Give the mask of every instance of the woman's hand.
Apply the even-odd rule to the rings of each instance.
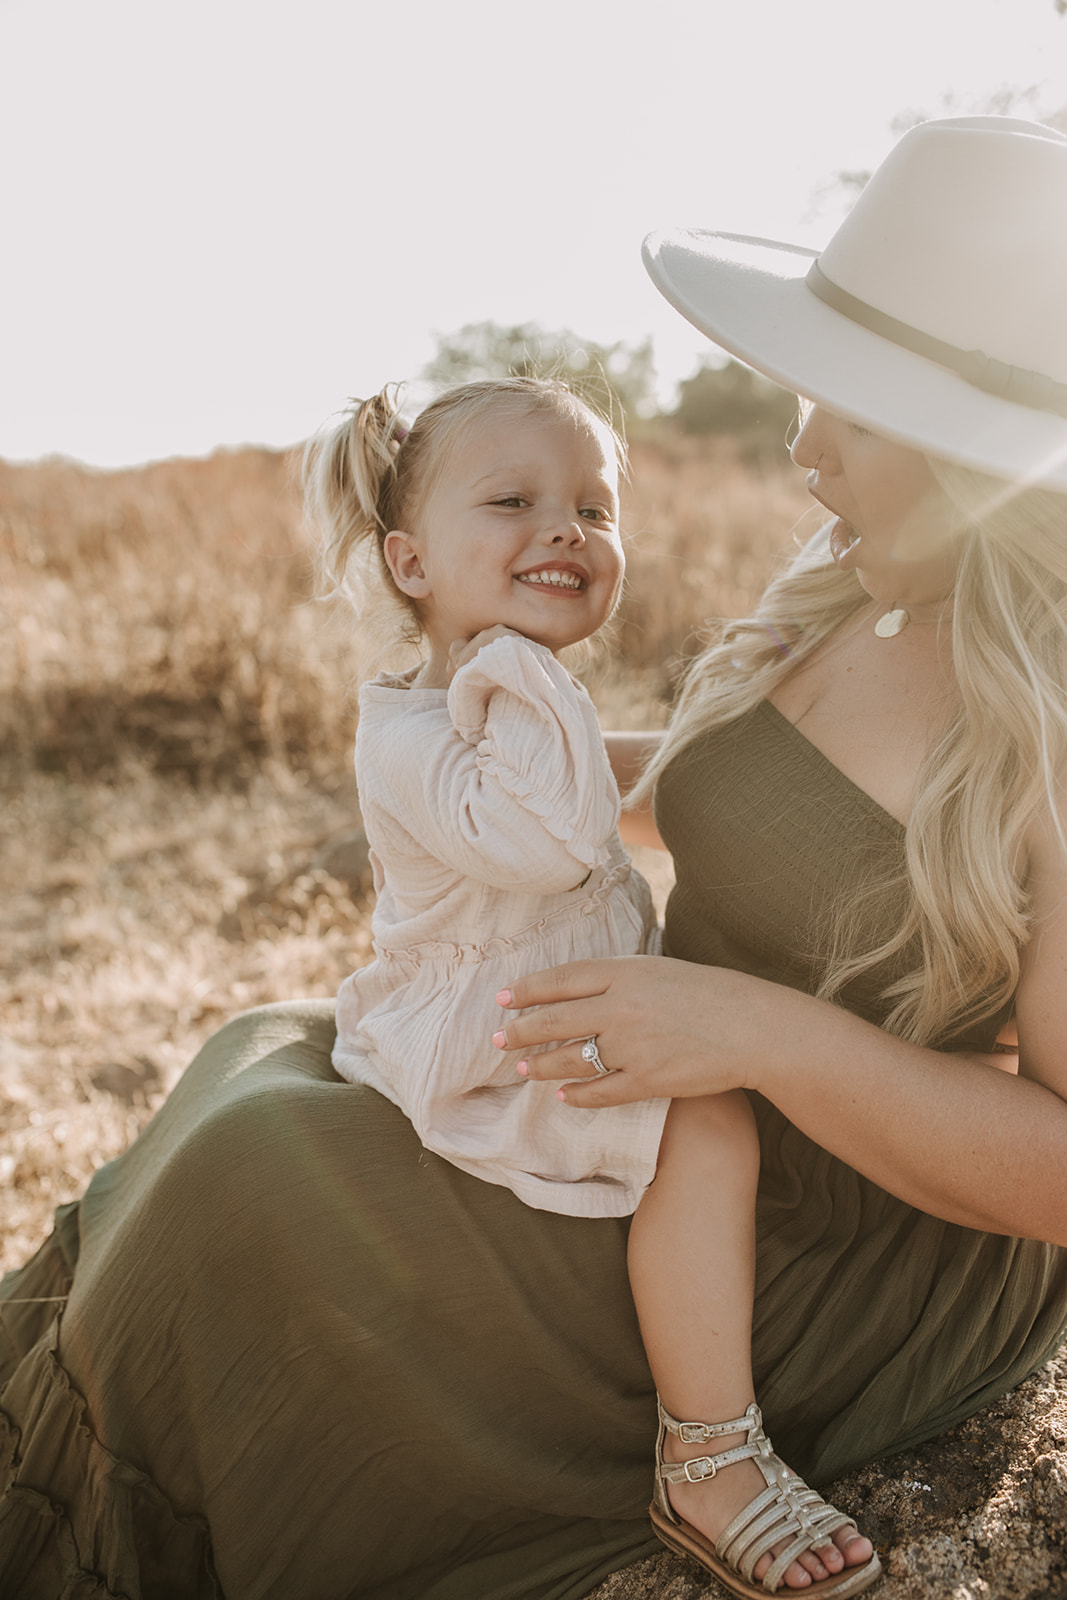
[[[830,1002],[748,974],[661,957],[639,956],[565,964],[517,981],[499,997],[506,1014],[494,1041],[500,1048],[524,1052],[536,1044],[550,1048],[523,1058],[529,1078],[570,1080],[562,1092],[568,1104],[589,1109],[651,1098],[681,1098],[745,1088],[759,1091],[809,1138],[906,1203],[962,1226],[1052,1241],[1067,1247],[1067,1192],[1062,1180],[1067,1154],[1067,1102],[1057,1092],[973,1053],[945,1053],[904,1041]],[[607,1074],[600,1077],[581,1056],[581,1045],[594,1036]]]
[[[592,1108],[651,1098],[678,1098],[716,1093],[749,1085],[749,1067],[761,1050],[771,1049],[771,1006],[777,997],[788,1001],[793,992],[739,973],[663,957],[637,956],[567,963],[520,980],[497,998],[509,1013],[493,1041],[502,1049],[524,1051],[537,1044],[553,1047],[524,1058],[518,1068],[532,1079],[570,1079],[560,1096],[570,1105]],[[608,1076],[600,1076],[581,1056],[581,1044],[594,1035]]]

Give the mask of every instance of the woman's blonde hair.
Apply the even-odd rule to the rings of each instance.
[[[1030,933],[1024,838],[1036,815],[1049,808],[1058,814],[1057,795],[1067,764],[1067,497],[1045,490],[1015,486],[933,459],[929,464],[948,501],[947,516],[964,527],[951,622],[951,646],[957,690],[941,731],[922,761],[906,832],[904,873],[863,886],[832,929],[817,992],[832,1000],[851,979],[917,949],[921,958],[884,992],[888,1030],[924,1045],[948,1040],[1009,1004],[1018,984],[1021,951]],[[649,795],[662,769],[700,733],[733,720],[767,697],[777,683],[870,601],[853,574],[839,571],[829,554],[829,527],[823,527],[768,588],[753,616],[730,626],[691,666],[667,737],[634,796]],[[891,935],[873,949],[863,940],[873,902],[898,893],[905,913]]]
[[[489,415],[543,413],[581,420],[609,435],[621,475],[626,473],[626,448],[618,431],[564,383],[553,378],[516,377],[467,383],[445,392],[422,410],[408,427],[402,419],[403,386],[390,383],[368,401],[352,400],[338,421],[315,436],[304,449],[303,472],[305,515],[317,539],[320,583],[325,592],[346,596],[382,641],[419,643],[423,629],[417,606],[396,588],[383,553],[384,536],[393,529],[408,530],[428,498],[449,455],[469,426]]]

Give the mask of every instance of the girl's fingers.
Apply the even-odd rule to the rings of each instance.
[[[473,659],[483,647],[501,637],[517,636],[516,631],[500,624],[481,631],[468,639],[458,639],[452,642],[449,648],[449,660],[452,670],[456,671]]]

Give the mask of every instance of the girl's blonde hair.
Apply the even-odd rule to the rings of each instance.
[[[933,459],[929,464],[964,530],[950,625],[957,694],[921,766],[906,834],[904,871],[864,886],[831,929],[817,993],[831,1000],[854,978],[915,948],[921,958],[884,990],[888,1030],[915,1042],[937,1045],[1008,1005],[1018,985],[1021,951],[1030,933],[1024,838],[1036,815],[1050,807],[1057,816],[1059,791],[1067,765],[1067,497],[1048,490],[1015,486]],[[691,665],[668,735],[634,796],[648,795],[663,768],[701,733],[734,720],[764,699],[784,677],[854,615],[872,604],[853,574],[839,571],[829,554],[829,526],[823,527],[769,587],[752,617],[726,627],[720,639]],[[871,905],[896,892],[905,910],[894,932],[874,949],[867,942]]]
[[[416,605],[396,588],[383,553],[384,536],[393,529],[408,531],[427,499],[449,455],[468,426],[492,414],[546,413],[582,421],[610,436],[621,476],[627,469],[625,445],[618,431],[564,383],[552,378],[514,377],[468,383],[447,391],[422,410],[408,428],[401,417],[403,386],[390,383],[368,401],[352,400],[337,423],[312,439],[303,452],[304,513],[317,538],[320,580],[325,592],[345,595],[383,639],[416,643],[422,638],[422,625]]]

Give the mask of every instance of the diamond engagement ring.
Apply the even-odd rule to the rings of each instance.
[[[582,1059],[591,1064],[598,1075],[608,1075],[614,1070],[605,1066],[599,1054],[597,1043],[597,1036],[590,1036],[582,1046],[581,1053]]]

